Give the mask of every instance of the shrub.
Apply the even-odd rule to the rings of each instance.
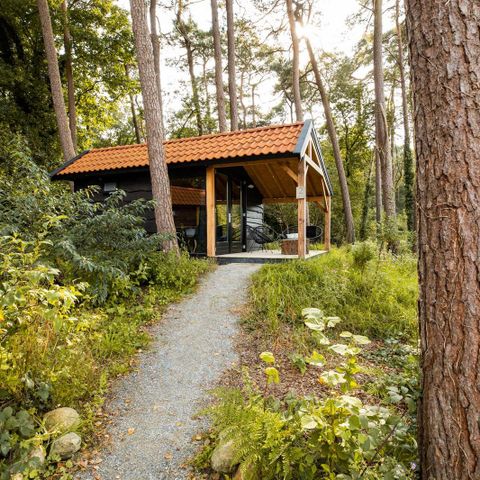
[[[387,338],[397,336],[413,341],[417,338],[417,313],[416,309],[417,295],[416,262],[411,254],[398,257],[388,254],[378,255],[375,260],[363,261],[371,256],[368,249],[361,248],[363,270],[355,266],[353,253],[346,246],[308,261],[271,265],[266,265],[254,275],[251,290],[251,311],[246,322],[262,329],[266,327],[272,333],[278,332],[283,322],[299,326],[299,312],[304,308],[313,304],[325,311],[334,311],[345,320],[345,327],[374,338]]]

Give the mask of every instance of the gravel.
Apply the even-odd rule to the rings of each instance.
[[[220,377],[223,371],[238,360],[234,350],[233,337],[236,332],[240,308],[245,302],[250,276],[259,266],[250,264],[230,264],[221,266],[203,278],[196,293],[171,306],[164,315],[161,322],[152,329],[154,340],[150,349],[139,356],[138,370],[124,378],[116,384],[111,400],[107,401],[106,410],[114,415],[114,419],[107,432],[111,440],[108,450],[100,451],[101,460],[95,472],[82,472],[76,479],[129,480],[178,480],[190,478],[185,463],[194,453],[199,446],[191,438],[205,426],[205,419],[194,418],[208,397],[208,391]]]

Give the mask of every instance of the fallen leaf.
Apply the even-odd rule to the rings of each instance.
[[[127,431],[128,435],[133,435],[135,432],[135,428],[129,428]]]

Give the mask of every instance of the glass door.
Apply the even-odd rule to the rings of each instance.
[[[216,236],[216,251],[217,255],[232,253],[237,253],[242,251],[243,228],[242,201],[242,182],[227,174],[216,172],[215,177],[215,192]]]

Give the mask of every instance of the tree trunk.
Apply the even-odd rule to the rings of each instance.
[[[419,304],[422,380],[422,398],[419,404],[419,439],[422,480],[471,480],[480,478],[480,385],[479,381],[480,345],[480,104],[479,88],[480,68],[480,4],[475,0],[426,1],[407,0],[407,27],[410,47],[417,163],[417,221],[420,293]]]
[[[251,88],[252,109],[252,127],[255,128],[256,128],[257,125],[256,120],[256,112],[255,93],[256,85],[252,85]]]
[[[411,147],[410,127],[409,123],[408,100],[407,88],[405,70],[404,51],[402,29],[400,22],[400,1],[396,0],[396,28],[398,40],[398,44],[399,52],[398,59],[402,99],[403,122],[404,128],[403,163],[404,171],[405,204],[405,208],[407,219],[407,224],[408,230],[413,231],[415,227],[415,210],[414,187],[413,157]]]
[[[366,181],[364,195],[364,203],[363,203],[361,220],[360,229],[360,238],[362,241],[366,240],[367,236],[368,214],[369,216],[370,203],[371,189],[372,191],[371,179],[374,161],[374,156],[372,156]]]
[[[224,132],[227,131],[227,123],[225,105],[225,100],[223,78],[223,71],[221,41],[218,13],[218,7],[217,0],[211,0],[212,20],[212,31],[214,47],[215,73],[216,98],[218,115],[219,127],[220,132]]]
[[[230,104],[231,132],[238,130],[238,106],[236,80],[236,63],[235,40],[234,21],[233,0],[226,0],[227,22],[228,57],[229,94]]]
[[[66,162],[75,156],[75,151],[69,126],[69,122],[65,106],[56,50],[55,45],[50,15],[47,0],[37,0],[37,3],[46,53],[48,68],[52,97],[57,123],[62,151]]]
[[[155,208],[155,219],[158,232],[167,236],[162,245],[165,251],[178,251],[178,246],[171,202],[170,184],[167,167],[165,161],[165,155],[163,141],[164,136],[162,126],[152,43],[149,35],[146,5],[144,0],[130,0],[132,22],[143,100],[146,128],[151,181],[153,197],[156,203]]]
[[[74,150],[77,150],[77,120],[76,115],[75,94],[72,59],[72,39],[70,31],[68,13],[68,7],[67,0],[63,0],[61,5],[63,16],[65,57],[65,70],[67,82],[68,111],[69,125]]]
[[[290,32],[292,40],[293,59],[292,66],[292,87],[294,99],[296,118],[297,121],[303,121],[303,111],[301,99],[300,84],[300,78],[299,63],[300,59],[299,42],[295,25],[295,16],[293,8],[293,0],[286,0],[287,12],[289,22]]]
[[[382,194],[382,186],[381,161],[379,153],[376,147],[375,150],[375,198],[376,212],[376,216],[377,230],[380,225],[382,220],[383,203]]]
[[[332,144],[335,161],[338,174],[345,218],[346,232],[346,238],[348,243],[355,243],[355,231],[349,191],[339,144],[328,94],[324,86],[316,58],[309,39],[307,37],[306,42],[312,68],[314,72],[316,82],[321,98],[324,110],[329,137]]]
[[[387,222],[394,219],[395,215],[395,203],[393,187],[393,179],[392,162],[389,145],[389,138],[385,104],[382,37],[383,35],[383,19],[382,0],[374,0],[374,70],[375,92],[375,114],[376,146],[379,156],[382,175],[382,189],[383,205]]]
[[[150,29],[151,39],[153,50],[154,63],[157,87],[159,99],[161,121],[163,134],[165,135],[163,104],[161,78],[160,74],[161,70],[160,61],[160,43],[158,34],[157,29],[157,17],[156,12],[157,0],[150,0]]]
[[[138,121],[135,106],[135,99],[133,94],[130,90],[129,93],[129,98],[132,117],[132,121],[134,129],[137,144],[142,142]],[[127,64],[125,64],[125,74],[128,81],[130,78],[129,72],[129,68]]]

